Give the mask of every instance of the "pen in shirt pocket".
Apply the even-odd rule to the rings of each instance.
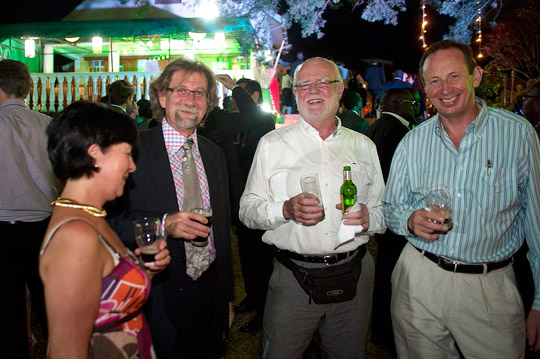
[[[492,168],[492,164],[490,159],[487,160],[486,168],[486,172],[489,177],[489,175],[490,173]]]

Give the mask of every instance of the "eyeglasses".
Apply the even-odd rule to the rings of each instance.
[[[524,98],[522,99],[538,98],[540,98],[540,96],[534,95],[523,94],[522,97]]]
[[[208,95],[205,91],[197,90],[190,90],[184,87],[177,87],[173,88],[166,88],[167,91],[173,92],[173,94],[179,97],[184,98],[188,96],[188,95],[192,93],[194,95],[195,99],[206,99]]]
[[[332,83],[341,83],[341,81],[339,80],[331,80],[324,78],[313,81],[307,81],[299,83],[293,86],[297,89],[301,91],[308,91],[314,83],[316,89],[320,90],[324,90],[329,88]]]
[[[409,103],[413,106],[414,106],[419,102],[415,100],[398,99],[398,100],[395,101],[398,102],[404,102]]]

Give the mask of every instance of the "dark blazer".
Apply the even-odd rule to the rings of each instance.
[[[246,132],[250,128],[252,113],[258,111],[258,107],[248,93],[238,85],[232,92],[232,96],[237,105],[239,112],[231,112],[215,107],[208,115],[203,126],[197,130],[199,134],[203,136],[219,146],[226,155],[228,173],[229,175],[229,186],[231,209],[233,224],[235,225],[239,223],[238,215],[239,209],[239,202],[245,186],[245,181],[242,173],[240,161],[237,154],[235,146],[235,139],[238,134]]]
[[[389,229],[383,234],[376,234],[375,237],[377,244],[377,260],[375,266],[375,283],[373,295],[372,320],[371,325],[372,335],[391,346],[394,346],[390,314],[391,282],[391,274],[404,246],[407,242],[405,237],[395,234]],[[384,180],[387,181],[392,159],[395,151],[399,143],[408,132],[408,128],[395,117],[388,114],[382,114],[368,129],[366,134],[376,145]]]
[[[394,116],[386,114],[382,114],[380,118],[375,121],[367,130],[366,135],[373,141],[376,146],[380,162],[384,180],[387,181],[392,159],[395,151],[400,141],[408,133],[408,128],[396,118]]]
[[[351,110],[346,110],[341,114],[337,116],[341,119],[341,124],[345,127],[355,131],[359,133],[365,134],[368,128],[369,124],[361,117]]]
[[[109,221],[128,248],[136,248],[131,223],[134,218],[145,216],[157,216],[161,218],[165,213],[173,213],[179,211],[174,183],[162,131],[162,126],[158,126],[147,131],[140,132],[140,143],[135,154],[137,170],[131,174],[127,182],[124,195],[118,200],[111,204]],[[217,297],[218,305],[216,317],[219,322],[212,324],[225,330],[228,328],[228,302],[232,300],[232,268],[231,257],[229,187],[225,156],[219,147],[202,136],[198,136],[198,144],[207,176],[213,213],[213,232],[217,255],[213,265],[217,270],[217,288],[214,292]],[[149,302],[146,311],[158,355],[159,351],[156,341],[174,341],[174,335],[167,335],[167,327],[180,327],[185,313],[194,309],[179,304],[181,295],[188,295],[190,290],[200,290],[199,286],[206,281],[200,279],[194,282],[186,274],[184,241],[180,239],[167,238],[168,248],[172,258],[169,267],[154,277]],[[155,322],[160,327],[152,329]],[[159,338],[154,338],[160,330]],[[165,346],[173,345],[169,342]]]

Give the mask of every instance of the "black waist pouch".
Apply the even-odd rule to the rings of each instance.
[[[357,285],[362,269],[362,260],[366,252],[366,246],[362,245],[355,257],[351,260],[343,264],[319,268],[305,268],[296,264],[278,249],[275,254],[280,263],[292,271],[299,284],[309,297],[309,303],[313,302],[319,304],[339,303],[351,300],[355,297],[357,289]]]

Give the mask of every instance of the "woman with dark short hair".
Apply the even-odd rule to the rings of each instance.
[[[105,203],[122,195],[126,179],[136,168],[131,155],[132,148],[138,142],[138,132],[133,121],[126,115],[112,110],[106,106],[86,101],[79,101],[70,105],[53,120],[47,129],[49,158],[58,179],[66,183],[60,197],[51,204],[55,208],[40,252],[40,274],[44,283],[49,332],[49,358],[152,358],[153,352],[149,330],[141,309],[150,291],[150,278],[165,268],[171,262],[165,240],[159,243],[160,252],[154,256],[155,261],[142,265],[136,256],[125,247],[105,219],[106,211],[102,209]],[[138,248],[134,254],[141,254]]]

